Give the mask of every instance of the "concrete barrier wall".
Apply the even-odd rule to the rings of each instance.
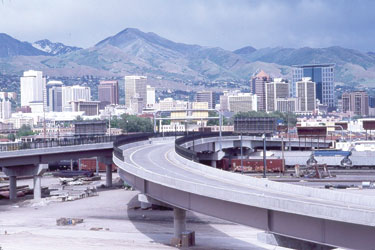
[[[375,214],[371,211],[349,207],[339,206],[332,203],[332,205],[303,201],[296,199],[291,199],[280,197],[270,197],[265,194],[253,193],[244,191],[232,190],[228,188],[221,188],[176,178],[174,178],[147,170],[122,161],[115,156],[113,160],[115,164],[123,170],[135,176],[139,177],[148,181],[179,190],[221,200],[278,211],[280,211],[325,219],[345,222],[358,224],[375,226]],[[281,188],[286,185],[282,183],[272,183],[266,180],[256,180],[255,178],[243,176],[203,166],[206,173],[210,174],[211,170],[215,170],[215,174],[227,178],[227,175],[234,175],[229,178],[235,180],[239,183],[247,183],[243,181],[251,181],[250,188],[253,184],[257,189],[262,188],[271,189],[270,185],[274,188],[279,185],[274,186],[271,184],[280,184]],[[195,169],[200,169],[200,164],[190,164],[191,162],[186,160],[189,166]],[[294,191],[297,186],[293,186]]]
[[[320,199],[324,201],[333,201],[345,203],[349,205],[358,205],[362,206],[375,207],[375,197],[371,196],[347,193],[337,191],[293,185],[294,184],[276,182],[264,179],[255,178],[213,168],[207,166],[199,163],[193,162],[174,153],[176,159],[191,168],[206,174],[224,179],[233,181],[235,183],[240,183],[247,186],[252,187],[264,188],[270,191],[282,192],[291,195]]]

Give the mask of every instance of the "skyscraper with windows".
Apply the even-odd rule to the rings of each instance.
[[[364,116],[368,116],[369,114],[369,97],[366,91],[356,91],[354,92],[349,93],[347,92],[343,93],[342,98],[342,111],[345,112],[351,112],[355,115]]]
[[[207,102],[208,104],[208,108],[210,109],[214,109],[215,107],[215,93],[211,91],[198,91],[196,94],[196,99],[195,97],[196,102]]]
[[[299,111],[304,112],[315,112],[316,108],[316,84],[310,80],[312,79],[308,77],[303,77],[301,80],[296,83],[296,89],[297,97],[299,100]]]
[[[40,71],[28,70],[30,71],[25,71],[23,75],[20,79],[21,105],[22,106],[29,106],[30,102],[44,102],[44,105],[46,105],[46,90],[45,92],[46,84],[46,79],[47,78],[43,77],[43,73]]]
[[[63,83],[60,81],[49,81],[46,86],[47,102],[48,111],[59,112],[63,111],[62,110],[62,89]]]
[[[259,72],[251,78],[251,90],[252,94],[256,94],[257,98],[257,107],[258,111],[266,111],[266,92],[265,87],[266,89],[266,83],[271,82],[271,80],[272,80],[268,74],[267,74],[262,70]]]
[[[106,106],[111,104],[115,104],[115,105],[119,104],[119,92],[118,81],[100,81],[98,88],[98,98],[100,102],[100,108],[104,108]]]
[[[125,106],[129,108],[131,108],[132,104],[132,99],[137,98],[138,100],[138,104],[142,106],[137,109],[139,110],[144,109],[142,108],[146,107],[147,101],[147,77],[145,76],[125,76]]]
[[[268,112],[272,112],[277,110],[277,100],[281,98],[285,99],[289,97],[289,85],[287,81],[281,78],[274,78],[273,82],[267,83],[266,84],[265,89],[266,95],[265,93],[266,99],[265,97],[266,107],[266,111]]]
[[[91,101],[91,91],[89,87],[79,86],[80,85],[75,85],[73,86],[63,86],[62,89],[62,111],[71,111],[72,107],[71,102],[74,101]]]
[[[302,78],[306,77],[310,77],[312,82],[316,83],[316,96],[318,100],[319,100],[321,104],[326,105],[330,108],[335,107],[334,96],[334,70],[335,64],[308,64],[306,65],[294,65],[293,68],[292,84],[290,87],[290,96],[296,97],[297,95],[296,90],[296,86],[297,82],[302,80]]]

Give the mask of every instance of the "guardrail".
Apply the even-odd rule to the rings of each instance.
[[[206,132],[200,133],[202,132],[199,132],[195,133],[190,133],[187,135],[183,137],[179,138],[175,140],[175,149],[176,153],[185,158],[191,160],[196,161],[197,159],[197,152],[194,151],[190,149],[186,148],[182,146],[181,145],[189,141],[191,141],[204,138],[215,137],[219,137],[221,133],[217,132]],[[232,132],[222,132],[222,136],[231,136],[235,134]]]
[[[19,142],[3,144],[0,144],[0,152],[32,149],[47,148],[65,146],[70,146],[88,144],[104,143],[109,142],[113,142],[117,140],[117,136],[96,136],[94,137],[88,137],[70,138],[50,139],[52,140],[37,142]]]

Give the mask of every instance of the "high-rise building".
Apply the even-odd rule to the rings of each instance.
[[[268,74],[266,74],[263,70],[259,71],[256,75],[252,77],[251,82],[251,91],[252,93],[257,95],[257,105],[258,111],[266,111],[266,92],[265,87],[266,89],[266,83],[271,82],[271,80],[272,80]]]
[[[293,112],[299,111],[299,107],[298,98],[277,98],[276,101],[276,111],[285,112]]]
[[[369,114],[369,97],[366,91],[356,91],[352,92],[348,93],[348,92],[343,93],[342,98],[342,111],[345,112],[352,112],[352,114],[362,116],[368,116]]]
[[[22,77],[20,79],[21,104],[21,106],[29,106],[30,102],[44,102],[46,105],[46,93],[45,89],[46,85],[46,80],[43,76],[43,73],[40,71],[36,71],[30,70],[24,72]]]
[[[195,97],[196,102],[207,102],[208,104],[208,108],[210,109],[214,109],[215,107],[215,93],[211,91],[198,91],[196,94],[196,99]]]
[[[62,89],[63,83],[60,81],[49,81],[46,86],[47,100],[47,106],[49,111],[57,112],[61,112],[62,110]]]
[[[320,103],[324,105],[327,105],[330,109],[335,106],[334,95],[334,70],[335,64],[312,64],[308,65],[293,65],[293,77],[292,84],[290,90],[291,96],[296,97],[297,93],[296,92],[296,83],[302,80],[303,77],[310,77],[312,82],[315,82],[316,86],[316,98],[319,99]]]
[[[91,92],[89,87],[85,87],[77,85],[73,85],[75,86],[63,86],[62,89],[62,111],[71,111],[72,107],[71,102],[74,101],[90,101],[91,99]]]
[[[228,95],[228,111],[236,113],[240,112],[257,111],[257,95],[249,93],[236,93],[238,94]]]
[[[277,99],[280,98],[288,98],[289,94],[289,85],[284,79],[280,78],[274,78],[273,82],[267,83],[266,83],[265,91],[266,111],[268,112],[272,112],[277,110]]]
[[[98,88],[98,100],[99,98],[101,108],[103,108],[108,105],[113,104],[118,105],[119,103],[119,90],[118,81],[100,81]]]
[[[149,108],[153,108],[155,104],[155,87],[151,87],[150,85],[147,85],[147,107]]]
[[[0,99],[0,119],[9,119],[11,116],[11,103],[8,98],[4,99]]]
[[[129,108],[131,108],[131,99],[134,98],[141,98],[142,100],[138,99],[141,105],[140,109],[142,109],[146,107],[147,101],[147,77],[145,76],[125,76],[125,106]]]
[[[99,101],[87,101],[79,100],[77,101],[71,101],[72,111],[74,112],[78,112],[83,111],[85,116],[94,116],[99,115]]]
[[[316,108],[316,87],[315,82],[311,81],[311,77],[303,77],[301,81],[297,81],[296,84],[296,91],[297,97],[299,100],[299,111],[304,112],[315,112]]]

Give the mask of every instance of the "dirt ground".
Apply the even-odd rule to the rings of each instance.
[[[175,249],[168,244],[173,235],[173,211],[148,210],[133,209],[139,205],[137,198],[138,191],[131,191],[122,189],[99,190],[99,195],[79,200],[66,202],[48,202],[44,199],[38,203],[26,198],[20,199],[16,202],[0,201],[0,250],[32,250],[55,249],[59,250],[74,249]],[[264,244],[256,240],[258,230],[199,214],[188,212],[187,219],[187,226],[189,230],[194,230],[196,234],[196,246],[190,249],[284,249]],[[56,226],[56,220],[62,217],[79,218],[85,219],[82,224],[63,226]],[[49,177],[43,179],[42,185],[49,185],[55,183],[56,179]],[[24,180],[20,184],[32,182],[30,180]]]

